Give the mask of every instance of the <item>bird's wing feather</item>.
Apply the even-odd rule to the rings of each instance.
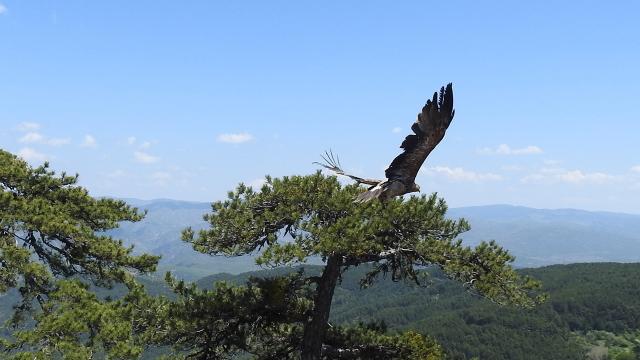
[[[435,92],[432,99],[428,100],[426,104],[418,115],[418,118],[411,128],[414,133],[406,137],[401,145],[404,152],[397,156],[392,162],[385,172],[386,177],[391,180],[399,180],[406,184],[413,183],[421,166],[427,157],[443,138],[448,127],[454,117],[452,84],[450,82],[446,87],[442,87],[439,95]]]
[[[334,172],[339,175],[346,176],[354,180],[359,184],[364,184],[374,186],[384,181],[383,180],[369,179],[359,177],[349,174],[345,173],[342,169],[340,163],[339,158],[333,154],[331,150],[326,151],[324,155],[321,155],[325,163],[315,162],[314,163]]]

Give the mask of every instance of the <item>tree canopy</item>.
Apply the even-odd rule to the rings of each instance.
[[[197,232],[190,229],[184,230],[183,239],[193,244],[194,249],[208,254],[234,256],[260,251],[258,263],[271,267],[303,263],[313,257],[320,257],[326,264],[321,275],[305,275],[305,281],[312,285],[312,304],[299,321],[301,329],[300,352],[303,359],[318,359],[330,353],[357,354],[363,352],[342,342],[343,349],[328,341],[334,332],[327,332],[331,301],[335,287],[343,272],[349,268],[363,264],[372,264],[372,269],[360,280],[363,286],[370,284],[380,275],[389,276],[394,280],[422,283],[417,270],[427,266],[438,266],[451,278],[459,281],[472,290],[499,304],[512,304],[529,307],[543,299],[531,293],[540,285],[532,279],[520,276],[509,266],[514,258],[494,242],[483,243],[474,248],[464,246],[458,236],[470,228],[464,219],[454,220],[446,218],[447,205],[435,195],[361,204],[353,200],[363,190],[356,185],[342,186],[335,177],[326,177],[319,172],[313,175],[276,178],[267,177],[265,185],[257,192],[241,183],[235,191],[229,192],[227,200],[212,203],[212,213],[205,216],[211,227]]]
[[[133,256],[131,247],[125,247],[122,242],[104,233],[118,226],[121,221],[139,221],[145,215],[127,205],[124,201],[105,198],[97,199],[89,195],[87,190],[77,185],[78,175],[70,176],[64,173],[56,175],[47,164],[34,168],[11,153],[0,149],[0,294],[16,288],[22,299],[13,316],[13,325],[17,326],[30,319],[35,322],[36,330],[17,332],[14,344],[4,344],[5,349],[12,350],[17,354],[20,349],[36,349],[33,356],[42,357],[58,354],[73,354],[79,359],[78,347],[83,341],[81,336],[73,337],[67,333],[90,333],[90,326],[80,324],[81,312],[99,322],[108,319],[107,309],[88,306],[90,302],[99,303],[94,294],[88,292],[88,285],[109,286],[116,282],[133,284],[131,272],[154,272],[159,257],[148,255]]]
[[[106,233],[123,221],[139,221],[144,215],[120,200],[92,198],[77,182],[78,176],[58,175],[48,169],[48,164],[35,168],[4,150],[0,154],[0,292],[18,290],[22,298],[11,323],[29,325],[15,330],[11,339],[0,342],[7,356],[18,359],[45,359],[54,358],[85,359],[99,356],[117,359],[138,359],[148,348],[164,354],[165,358],[221,359],[239,357],[262,359],[439,359],[444,351],[433,339],[415,332],[388,333],[382,324],[331,325],[329,319],[335,287],[349,268],[367,265],[359,284],[365,288],[382,277],[425,285],[424,267],[436,267],[466,288],[497,303],[529,307],[543,300],[537,293],[539,283],[516,273],[510,265],[514,258],[492,241],[473,248],[464,246],[459,236],[470,228],[465,220],[446,218],[447,205],[434,194],[362,204],[353,201],[363,189],[355,185],[343,186],[334,178],[320,174],[267,179],[259,191],[241,184],[225,200],[212,203],[212,212],[204,216],[210,227],[199,231],[186,228],[182,237],[198,251],[213,255],[235,256],[258,253],[257,262],[266,267],[288,266],[323,260],[322,271],[304,271],[248,280],[243,286],[220,282],[211,289],[202,289],[167,275],[166,282],[174,293],[170,296],[150,296],[135,279],[135,273],[154,272],[158,257],[136,254]],[[127,286],[115,297],[107,296],[98,289],[118,282]]]

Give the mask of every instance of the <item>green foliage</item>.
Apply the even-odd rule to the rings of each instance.
[[[331,301],[337,280],[347,269],[365,264],[368,271],[358,281],[362,287],[372,286],[379,277],[389,275],[393,281],[406,280],[420,284],[419,269],[428,265],[440,268],[444,274],[496,303],[530,307],[544,300],[543,296],[534,296],[532,292],[539,288],[539,283],[516,273],[511,267],[514,258],[495,243],[482,243],[475,248],[464,247],[458,236],[470,228],[464,219],[456,220],[446,218],[447,205],[435,195],[361,204],[353,201],[362,190],[356,185],[342,187],[334,177],[325,177],[319,172],[313,175],[285,177],[278,179],[267,178],[266,184],[258,192],[241,184],[224,200],[212,204],[213,211],[205,217],[211,228],[196,232],[188,228],[183,233],[183,239],[200,252],[217,255],[238,256],[262,250],[257,263],[271,267],[305,262],[308,258],[317,256],[328,261],[321,276],[308,276],[302,284],[311,286],[313,304],[306,312],[297,314],[297,320],[279,321],[283,324],[296,324],[289,328],[288,341],[282,336],[280,343],[288,343],[292,350],[301,346],[303,358],[319,358],[320,354],[350,358],[371,358],[374,350],[380,351],[374,358],[420,358],[439,357],[439,352],[430,341],[415,336],[411,333],[391,337],[360,328],[341,332],[332,328],[326,333]],[[198,344],[198,354],[214,353],[214,349]],[[215,350],[225,346],[224,341],[216,340]],[[233,347],[250,352],[239,343]],[[296,331],[304,333],[302,341]],[[245,335],[245,342],[250,343],[249,337]]]
[[[256,277],[250,277],[244,285],[235,285],[222,281],[216,282],[212,289],[202,289],[167,276],[167,280],[177,297],[174,301],[161,297],[156,298],[146,305],[149,309],[146,319],[137,321],[146,327],[141,336],[146,344],[171,347],[175,358],[206,359],[232,359],[241,356],[257,359],[298,359],[300,355],[300,344],[304,325],[312,306],[310,289],[307,285],[302,270],[287,275]],[[356,326],[331,327],[326,341],[324,359],[441,359],[443,350],[433,339],[411,331],[401,334],[387,335],[384,328],[360,324]]]
[[[432,339],[411,330],[400,334],[390,335],[386,334],[386,326],[382,323],[360,323],[354,326],[342,326],[330,328],[326,341],[325,355],[326,359],[359,359],[382,360],[402,359],[413,360],[435,360],[443,358],[444,354],[441,347]]]
[[[590,350],[587,354],[587,359],[596,359],[601,354],[600,358],[604,357],[605,353],[607,359],[618,360],[635,360],[640,358],[640,329],[617,334],[606,331],[596,330],[575,333],[576,339],[586,348]]]
[[[197,288],[194,284],[188,285],[167,275],[167,280],[177,297],[175,302],[163,297],[157,298],[152,310],[147,315],[148,330],[144,335],[147,342],[159,345],[172,346],[177,353],[196,359],[230,358],[242,352],[255,355],[258,359],[287,359],[297,350],[300,329],[298,325],[304,318],[304,314],[310,307],[309,295],[300,272],[289,276],[269,278],[251,278],[245,286],[236,286],[223,282],[218,282],[213,290],[204,290]]]
[[[386,334],[382,328],[362,325],[331,327],[327,332],[330,305],[336,284],[347,269],[367,264],[367,272],[358,279],[361,286],[372,286],[380,276],[420,283],[420,267],[435,266],[446,275],[496,303],[530,307],[544,299],[533,294],[540,284],[515,272],[510,265],[514,258],[494,243],[482,243],[474,249],[463,246],[458,236],[470,228],[464,220],[446,219],[446,203],[434,195],[363,204],[352,201],[362,189],[355,186],[342,187],[335,178],[317,174],[270,179],[258,193],[241,184],[228,200],[214,203],[213,212],[206,217],[211,227],[201,231],[185,230],[182,238],[202,253],[237,256],[262,250],[257,262],[269,266],[296,264],[317,256],[329,261],[319,277],[301,272],[292,275],[250,279],[244,286],[219,283],[213,289],[203,290],[168,276],[166,280],[174,293],[172,297],[151,297],[133,280],[132,271],[153,272],[159,258],[146,255],[132,256],[132,250],[105,233],[123,221],[139,221],[143,215],[119,200],[91,198],[86,190],[76,185],[77,176],[55,175],[46,164],[34,169],[15,156],[0,151],[0,291],[18,288],[22,300],[13,322],[17,325],[26,313],[30,314],[34,327],[13,332],[13,340],[2,344],[8,356],[15,358],[58,358],[83,359],[98,356],[116,359],[138,359],[147,345],[173,348],[170,358],[216,359],[250,355],[257,359],[282,359],[311,358],[376,359],[439,359],[443,351],[432,339],[413,332]],[[122,298],[100,298],[88,285],[109,286],[117,282],[126,284],[127,292]]]
[[[143,350],[143,346],[136,343],[133,335],[132,320],[136,305],[127,298],[117,301],[101,301],[94,293],[90,292],[87,285],[77,280],[62,280],[57,283],[57,289],[49,294],[48,300],[43,303],[43,310],[35,318],[37,326],[33,329],[14,332],[15,342],[8,350],[20,349],[12,358],[17,359],[47,359],[61,357],[65,359],[91,359],[96,353],[104,352],[109,359],[138,359]]]
[[[605,355],[608,348],[612,355],[630,351],[639,336],[637,319],[640,315],[640,264],[593,263],[587,264],[556,265],[542,268],[517,270],[543,281],[543,290],[549,294],[549,300],[533,309],[525,309],[509,306],[499,306],[468,291],[436,269],[427,269],[426,287],[392,281],[390,277],[381,280],[362,290],[360,280],[369,270],[364,265],[344,272],[334,295],[330,321],[333,325],[345,326],[373,321],[383,321],[391,333],[411,330],[433,337],[445,350],[450,359],[469,359],[476,357],[483,359],[583,359],[585,353],[599,341],[606,340],[603,349]],[[285,269],[274,269],[233,276],[220,274],[202,279],[198,283],[202,288],[218,280],[242,284],[250,277],[281,276],[286,275]],[[305,266],[305,273],[313,275],[323,270],[318,266]],[[592,337],[607,330],[608,337]],[[583,341],[586,331],[591,335]],[[575,333],[583,334],[576,338]]]
[[[153,272],[159,257],[146,255],[134,256],[131,248],[124,247],[121,241],[105,235],[105,231],[116,228],[121,221],[139,221],[144,216],[121,200],[97,199],[90,197],[86,189],[76,185],[78,176],[58,175],[48,169],[48,164],[35,168],[8,152],[0,150],[0,293],[17,288],[22,299],[13,318],[15,327],[32,316],[35,326],[32,330],[15,332],[15,343],[4,343],[3,347],[18,358],[48,358],[54,354],[64,354],[65,358],[86,358],[93,350],[94,343],[103,345],[116,358],[131,357],[140,352],[127,343],[130,330],[125,326],[126,321],[116,316],[115,303],[101,303],[80,281],[65,281],[60,279],[74,277],[101,286],[109,286],[116,282],[131,282],[131,271]],[[18,353],[24,347],[28,352]]]
[[[183,239],[193,244],[194,249],[208,254],[241,255],[264,249],[257,262],[269,266],[286,265],[304,261],[312,256],[319,256],[325,259],[332,255],[340,255],[344,267],[357,266],[364,263],[373,263],[373,268],[362,280],[364,285],[372,283],[378,275],[390,273],[393,279],[419,281],[415,269],[420,266],[437,265],[450,277],[464,283],[495,302],[531,306],[542,301],[542,297],[532,298],[530,291],[539,288],[538,282],[520,276],[510,267],[513,257],[495,243],[482,243],[474,249],[465,246],[456,238],[470,227],[463,219],[457,221],[446,218],[447,205],[435,195],[392,200],[383,204],[376,202],[362,204],[352,201],[362,189],[354,185],[342,187],[335,177],[325,177],[319,172],[313,175],[285,177],[273,179],[269,177],[259,193],[241,183],[235,191],[228,194],[228,200],[212,204],[213,212],[205,217],[212,227],[197,233],[190,229],[184,230]],[[289,235],[293,241],[278,241]]]
[[[617,264],[593,263],[587,264],[557,265],[539,269],[529,269],[524,272],[542,280],[554,295],[549,304],[564,320],[571,331],[586,331],[592,329],[603,330],[615,333],[621,333],[640,329],[640,267],[636,264]]]

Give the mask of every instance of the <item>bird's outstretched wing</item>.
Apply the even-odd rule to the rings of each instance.
[[[384,180],[367,179],[348,174],[343,171],[338,157],[333,154],[331,150],[325,152],[325,154],[321,156],[324,162],[325,163],[315,162],[314,163],[332,171],[339,175],[346,176],[354,180],[359,184],[364,184],[373,186],[377,185]]]
[[[427,101],[416,121],[411,128],[414,133],[406,137],[400,147],[405,151],[394,159],[385,172],[386,177],[390,180],[399,180],[406,184],[412,184],[420,168],[427,157],[443,138],[448,127],[454,117],[452,84],[450,82],[446,87],[442,87],[438,97],[438,91],[434,93],[433,98]]]

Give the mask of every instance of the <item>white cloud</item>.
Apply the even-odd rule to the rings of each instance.
[[[636,165],[636,166],[631,167],[631,171],[638,173],[640,173],[640,165]]]
[[[17,155],[27,161],[36,161],[40,162],[45,161],[49,158],[47,155],[40,153],[33,149],[28,147],[26,147],[19,150]]]
[[[495,148],[491,148],[487,147],[480,149],[477,152],[484,155],[525,155],[540,154],[544,152],[540,147],[532,145],[527,146],[523,148],[512,148],[506,144],[501,144]]]
[[[151,142],[147,141],[146,141],[139,145],[140,150],[141,149],[149,149],[147,148],[151,147]]]
[[[17,130],[26,132],[27,131],[34,131],[39,129],[40,127],[41,126],[37,123],[33,122],[22,122],[17,126]]]
[[[549,178],[542,174],[538,173],[534,173],[525,176],[520,179],[520,182],[524,183],[524,184],[541,183],[549,180]]]
[[[93,148],[97,147],[97,142],[95,138],[91,135],[87,134],[86,136],[85,134],[83,141],[80,146],[84,147],[88,147]]]
[[[402,130],[403,129],[399,127],[395,127],[391,130],[393,134],[394,133],[400,133]]]
[[[160,159],[159,157],[153,156],[147,153],[139,151],[135,151],[134,153],[134,157],[137,162],[148,164],[155,163],[159,161]]]
[[[59,146],[68,144],[72,141],[68,138],[48,138],[44,143],[44,144],[54,146]]]
[[[254,137],[250,134],[246,133],[239,133],[235,134],[222,134],[218,135],[217,139],[219,142],[230,143],[235,143],[235,144],[247,142],[252,140],[253,138]]]
[[[131,136],[127,138],[127,142],[129,145],[133,145],[136,141],[136,137],[132,136]]]
[[[2,4],[0,4],[0,15],[6,13],[8,11],[6,7],[7,6],[5,6]]]
[[[584,173],[579,170],[573,170],[558,175],[558,177],[561,181],[569,183],[578,184],[584,183],[599,184],[606,183],[616,178],[611,175],[599,172],[589,173]]]
[[[21,143],[38,143],[44,140],[44,137],[40,134],[36,132],[30,132],[22,136],[18,141]]]
[[[459,181],[481,182],[482,181],[498,181],[502,180],[502,176],[497,174],[489,173],[480,173],[472,171],[464,170],[463,168],[459,167],[452,168],[443,166],[438,166],[436,167],[432,167],[427,169],[427,173],[431,175],[435,175],[444,176],[452,180]]]
[[[622,180],[622,178],[601,172],[585,172],[581,170],[568,170],[560,168],[542,168],[537,173],[529,174],[521,179],[521,183],[544,183],[549,184],[556,183],[581,184],[602,184],[611,182],[617,180]]]
[[[35,143],[53,146],[58,146],[65,145],[70,143],[70,139],[66,138],[48,138],[37,132],[29,132],[17,140],[21,143]]]

